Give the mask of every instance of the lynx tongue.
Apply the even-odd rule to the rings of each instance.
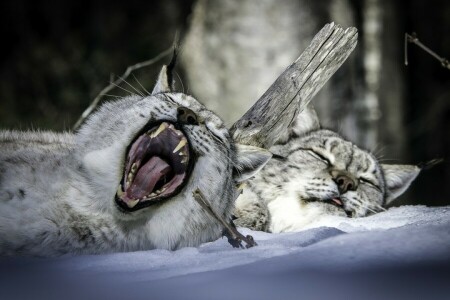
[[[151,194],[157,183],[166,175],[172,171],[172,167],[164,160],[157,156],[154,156],[140,168],[135,177],[130,187],[126,190],[126,194],[128,198],[135,199],[139,199],[147,196]]]
[[[337,198],[334,198],[330,200],[333,201],[336,205],[341,206],[343,206],[343,201],[342,203],[341,199]]]

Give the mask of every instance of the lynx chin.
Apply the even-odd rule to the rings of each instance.
[[[275,155],[264,168],[248,183],[247,187],[236,202],[235,221],[236,225],[274,233],[298,231],[309,227],[313,224],[331,216],[361,217],[382,211],[386,205],[404,192],[420,172],[420,167],[412,165],[392,165],[382,164],[370,153],[359,148],[332,131],[321,129],[314,108],[310,106],[299,115],[286,136],[270,149]]]
[[[107,103],[98,109],[76,134],[66,133],[0,131],[0,255],[23,255],[52,256],[87,253],[91,254],[124,251],[134,251],[158,248],[171,249],[197,245],[220,238],[222,231],[221,226],[201,208],[192,196],[193,190],[200,189],[210,202],[212,208],[226,219],[231,217],[234,201],[237,196],[236,184],[254,175],[271,157],[271,152],[255,147],[235,144],[221,120],[192,97],[185,94],[172,92],[171,65],[163,67],[153,92],[146,97],[130,96],[114,102]]]

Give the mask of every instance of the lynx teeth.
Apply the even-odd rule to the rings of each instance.
[[[137,167],[136,163],[133,163],[131,167],[131,173],[135,174],[134,173],[136,172],[137,168]]]
[[[158,129],[154,132],[153,131],[150,135],[151,138],[155,138],[157,136],[162,132],[168,127],[166,123],[162,123]]]
[[[132,179],[133,179],[133,175],[132,172],[130,172],[127,177],[127,183],[131,183]]]
[[[175,153],[179,151],[182,147],[186,145],[187,141],[185,138],[182,138],[178,145],[176,147],[173,151],[173,153]]]
[[[122,196],[124,193],[122,189],[122,187],[120,184],[117,190],[117,196],[122,197]]]
[[[160,189],[162,190],[157,190],[156,193],[158,194],[162,193],[167,189],[165,188]]]
[[[139,204],[139,199],[135,200],[129,200],[131,201],[127,202],[127,206],[130,208],[132,208],[136,206],[137,204],[138,202]]]

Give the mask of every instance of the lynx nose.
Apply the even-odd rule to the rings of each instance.
[[[335,170],[331,172],[331,174],[335,183],[337,184],[339,192],[343,194],[350,190],[351,191],[357,190],[356,189],[358,185],[357,181],[354,179],[352,175],[345,171],[339,171]]]
[[[178,107],[177,110],[177,121],[183,124],[194,125],[198,125],[198,118],[196,114],[191,110],[189,108],[183,107]]]

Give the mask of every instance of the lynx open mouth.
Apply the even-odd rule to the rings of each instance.
[[[344,206],[342,200],[340,198],[336,197],[337,198],[333,198],[324,200],[324,202],[325,202],[340,208],[344,208],[342,207]]]
[[[188,140],[182,131],[176,129],[174,125],[167,122],[162,123],[147,130],[136,138],[129,148],[124,171],[124,175],[118,188],[116,196],[116,203],[125,210],[130,211],[134,211],[159,202],[177,194],[181,189],[188,178],[190,169],[190,153]]]
[[[349,218],[353,217],[353,212],[345,209],[344,207],[344,203],[341,198],[337,197],[325,200],[324,201],[324,202],[330,204],[339,208],[343,210]]]

